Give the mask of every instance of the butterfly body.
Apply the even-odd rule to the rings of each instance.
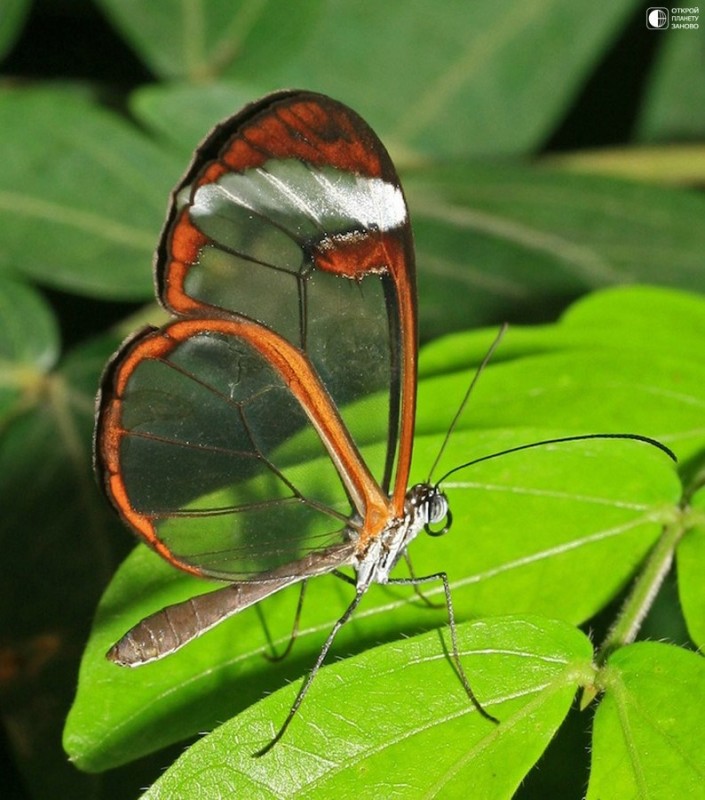
[[[427,484],[418,484],[409,490],[407,501],[408,511],[403,517],[392,520],[377,536],[368,539],[366,546],[361,546],[357,528],[351,528],[349,543],[309,554],[293,571],[290,564],[282,571],[286,573],[282,578],[274,571],[259,576],[258,581],[236,582],[216,592],[200,596],[161,610],[141,621],[111,648],[109,659],[123,666],[135,667],[151,662],[179,649],[226,619],[268,596],[300,581],[341,568],[350,567],[355,570],[355,584],[357,592],[362,594],[374,583],[386,584],[390,579],[390,574],[412,541],[426,526],[442,521],[448,514],[447,499],[438,489]]]
[[[373,583],[386,584],[390,579],[390,574],[411,543],[422,530],[445,519],[448,514],[448,504],[445,495],[436,488],[428,484],[417,484],[408,491],[405,504],[405,513],[400,517],[392,519],[379,534],[371,538],[364,550],[356,548],[353,564],[356,571],[356,584],[358,591],[364,590]]]

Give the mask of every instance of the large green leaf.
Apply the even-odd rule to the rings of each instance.
[[[658,535],[660,517],[679,497],[667,459],[643,445],[633,445],[631,456],[604,445],[597,450],[551,453],[539,465],[526,457],[499,470],[472,471],[472,484],[449,489],[455,520],[453,532],[440,541],[423,538],[411,550],[417,574],[448,570],[457,619],[518,610],[558,614],[576,623],[596,612],[624,583]],[[269,632],[266,636],[259,609],[247,610],[168,658],[131,671],[106,662],[103,654],[133,624],[156,609],[212,588],[207,583],[180,575],[142,546],[124,563],[103,599],[81,669],[78,695],[64,734],[67,750],[82,768],[95,770],[118,764],[206,728],[303,672],[313,660],[325,635],[351,598],[350,588],[331,577],[315,580],[308,590],[301,627],[294,654],[282,663],[270,664],[262,658],[269,635],[278,651],[288,642],[297,590],[278,593],[260,606]],[[340,633],[332,653],[340,655],[447,622],[443,611],[427,609],[408,589],[371,589],[357,617]],[[442,604],[441,586],[430,586],[424,593]],[[437,448],[437,438],[428,442]]]
[[[620,590],[656,540],[663,520],[669,519],[682,493],[668,457],[643,442],[591,440],[525,451],[481,464],[453,476],[447,487],[455,518],[454,530],[441,540],[422,538],[411,549],[418,574],[448,570],[458,619],[519,610],[557,615],[575,624],[593,615]],[[156,609],[210,587],[176,573],[154,555],[139,547],[123,566],[103,599],[82,667],[78,696],[66,729],[66,747],[81,767],[100,770],[206,728],[304,671],[312,661],[325,634],[350,599],[349,588],[330,577],[312,582],[294,657],[274,666],[261,659],[266,640],[258,610],[250,609],[164,661],[130,671],[105,662],[104,653],[129,626]],[[573,350],[566,354],[565,324],[557,327],[554,346],[547,327],[540,343],[534,330],[526,330],[523,359],[509,336],[507,361],[489,366],[445,454],[444,465],[453,466],[482,455],[563,432],[607,430],[623,424],[635,392],[619,350],[619,337],[608,346],[600,337],[591,348],[585,335],[573,335]],[[428,350],[438,373],[420,385],[419,421],[423,433],[416,441],[415,479],[426,478],[453,410],[469,381],[468,369],[448,374],[439,364],[471,363],[488,342],[487,332],[470,337],[459,351],[457,336]],[[444,623],[444,613],[418,605],[408,591],[373,589],[355,621],[342,631],[334,652],[341,654]],[[295,591],[272,597],[262,606],[272,637],[280,648],[289,635]],[[647,392],[640,400],[647,433],[662,432],[661,395],[654,401]],[[686,404],[668,415],[668,425],[679,426],[692,409]],[[593,412],[586,423],[571,409],[574,403]],[[614,311],[613,297],[607,295],[605,319]],[[429,597],[441,599],[440,588],[428,588]],[[537,427],[525,428],[527,417]]]
[[[705,694],[705,662],[700,655],[666,644],[641,642],[621,649],[611,657],[601,679],[606,691],[596,713],[592,747],[592,764],[587,800],[623,800],[627,798],[652,798],[656,800],[669,800],[676,797],[701,797],[705,783],[705,752],[702,747],[702,699]]]
[[[385,142],[400,148],[439,156],[519,153],[538,147],[563,115],[588,74],[637,4],[631,0],[567,3],[555,0],[528,3],[512,0],[488,8],[461,0],[446,1],[442,7],[430,0],[396,0],[392,2],[333,0],[311,31],[305,46],[280,69],[267,74],[273,85],[300,85],[318,89],[345,100],[373,122]]]
[[[447,660],[437,634],[430,634],[383,647],[323,670],[285,739],[261,760],[252,757],[253,750],[265,744],[287,712],[298,687],[290,686],[252,707],[196,744],[143,796],[152,800],[188,797],[219,798],[230,794],[249,798],[358,797],[363,784],[365,796],[411,798],[430,797],[465,798],[470,785],[476,797],[509,798],[557,730],[580,683],[592,680],[591,647],[586,637],[564,624],[536,618],[525,620],[510,617],[472,623],[458,628],[461,657],[477,689],[501,721],[497,726],[477,715]]]

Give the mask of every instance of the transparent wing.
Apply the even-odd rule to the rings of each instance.
[[[384,147],[366,123],[350,109],[324,96],[303,92],[281,92],[257,102],[216,128],[197,151],[193,164],[175,191],[157,256],[156,276],[162,303],[175,314],[193,316],[213,315],[214,309],[261,322],[305,352],[357,442],[387,434],[388,448],[370,469],[386,492],[390,488],[401,417],[413,427],[416,331],[413,253],[407,209],[397,175]],[[403,496],[408,476],[410,445],[398,456],[396,495]],[[374,395],[377,405],[363,419],[347,412],[357,400]],[[376,431],[370,420],[380,420]]]
[[[255,323],[201,319],[174,323],[161,330],[147,330],[126,343],[106,373],[100,399],[95,458],[107,492],[125,520],[170,562],[193,573],[232,580],[247,579],[276,569],[278,579],[287,577],[286,566],[313,552],[340,552],[340,564],[351,561],[351,541],[372,503],[378,511],[388,502],[367,472],[320,383],[304,356],[280,337]]]

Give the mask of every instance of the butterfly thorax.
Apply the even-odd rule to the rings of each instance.
[[[403,555],[407,547],[420,531],[430,525],[439,523],[448,516],[448,504],[446,496],[436,487],[429,484],[416,484],[409,489],[406,495],[403,516],[392,519],[378,535],[370,540],[363,552],[355,555],[353,563],[357,576],[357,590],[364,590],[372,583],[387,583],[392,570]]]

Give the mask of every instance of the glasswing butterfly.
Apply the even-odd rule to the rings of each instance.
[[[165,560],[192,575],[227,581],[226,587],[157,612],[128,631],[106,656],[117,664],[135,666],[166,656],[221,621],[285,587],[331,571],[355,585],[355,597],[328,636],[279,732],[258,754],[266,753],[284,734],[341,626],[350,618],[370,584],[443,582],[450,623],[453,659],[468,695],[483,716],[496,721],[475,699],[458,657],[449,584],[445,574],[395,579],[389,575],[413,539],[423,530],[437,536],[451,524],[448,503],[437,482],[408,487],[414,430],[417,362],[417,309],[414,254],[407,207],[396,171],[380,139],[354,111],[326,96],[304,91],[283,91],[264,97],[216,127],[197,149],[192,164],[174,191],[154,261],[158,299],[176,319],[161,328],[143,330],[125,342],[106,368],[99,395],[95,440],[95,467],[104,490],[124,521]],[[386,428],[386,446],[371,449],[364,460],[358,446],[368,440],[375,419]],[[351,566],[355,579],[338,570]]]

